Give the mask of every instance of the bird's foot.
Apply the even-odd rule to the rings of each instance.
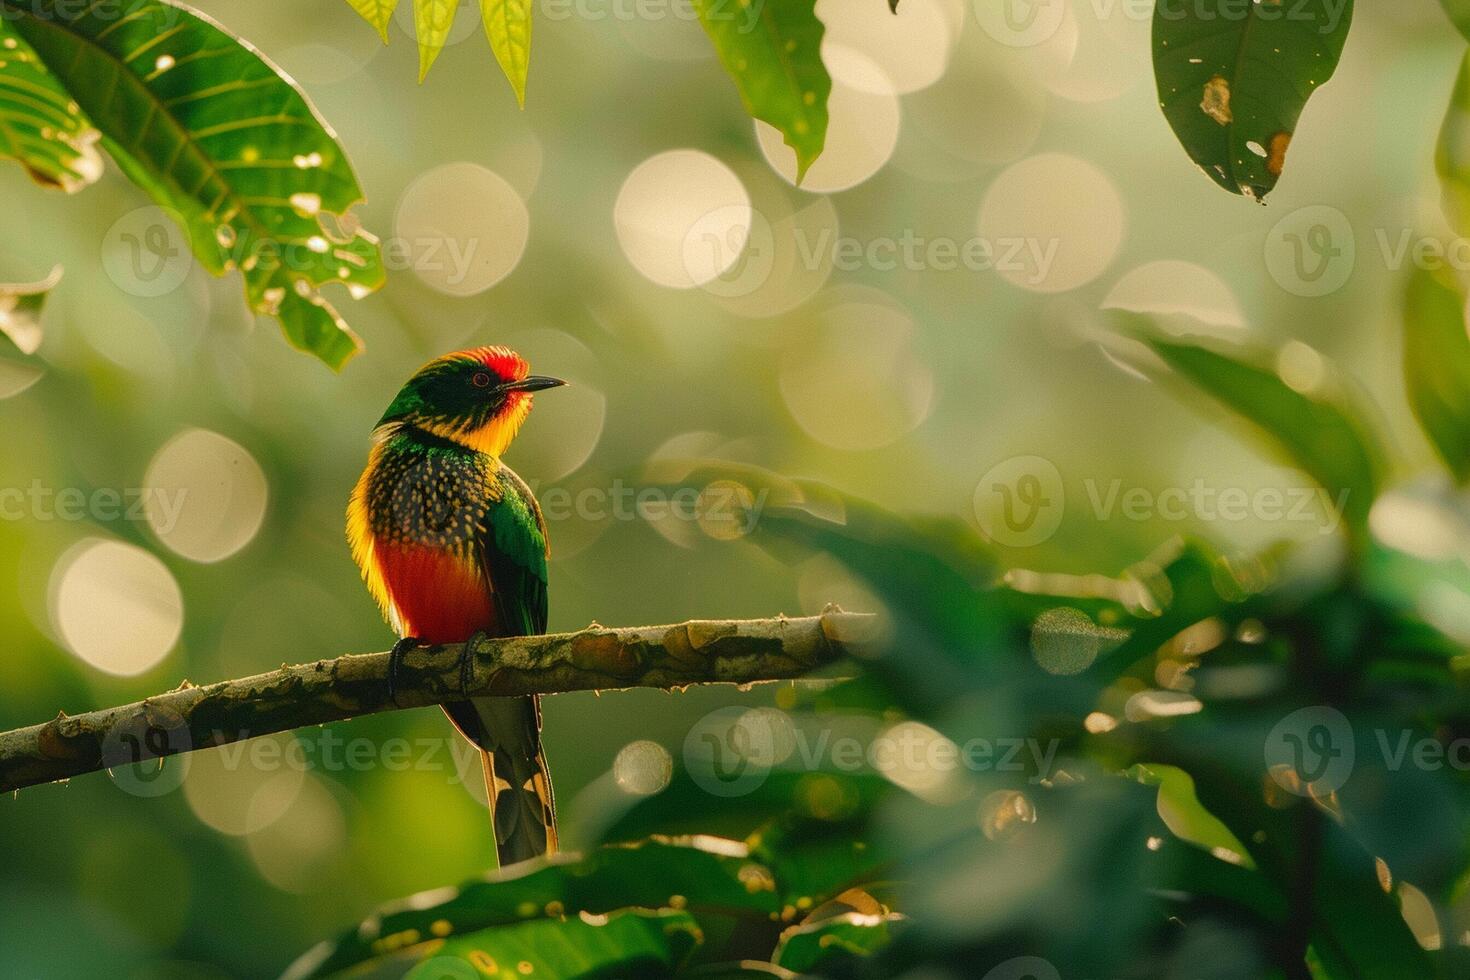
[[[415,637],[403,637],[395,643],[389,654],[387,677],[388,700],[397,705],[398,674],[402,667],[404,659],[409,651],[421,645],[419,639]]]
[[[465,642],[459,662],[461,693],[466,695],[473,680],[475,650],[482,640],[489,638],[489,634],[484,629],[476,632]]]

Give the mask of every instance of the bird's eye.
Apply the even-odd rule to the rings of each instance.
[[[492,382],[492,378],[490,374],[486,372],[476,372],[472,377],[472,382],[476,387],[483,388],[489,387]]]

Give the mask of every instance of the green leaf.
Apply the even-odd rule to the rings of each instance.
[[[693,5],[725,68],[735,81],[748,114],[777,128],[796,155],[798,183],[823,149],[828,122],[827,102],[832,83],[819,54],[824,27],[815,14],[815,0],[783,0],[761,3],[733,3],[722,0],[693,0]]]
[[[1280,176],[1287,150],[1308,97],[1333,75],[1348,32],[1353,0],[1295,0],[1276,3],[1200,0],[1196,3],[1158,3],[1153,22],[1153,61],[1159,100],[1166,118],[1188,154],[1222,188],[1260,200],[1272,190]]]
[[[1459,290],[1428,271],[1416,270],[1410,279],[1404,303],[1404,369],[1409,402],[1420,425],[1459,483],[1470,482],[1470,340],[1465,317],[1465,297]]]
[[[318,291],[321,284],[338,281],[358,297],[382,285],[384,275],[376,239],[359,229],[348,210],[364,197],[341,147],[300,91],[257,53],[202,16],[155,0],[126,0],[124,6],[0,0],[0,9],[103,136],[105,146],[126,174],[160,204],[181,214],[196,258],[213,274],[241,268],[251,309],[279,318],[290,342],[338,368],[360,348],[360,341]]]
[[[1377,441],[1344,395],[1326,380],[1305,393],[1289,386],[1275,370],[1248,362],[1246,354],[1223,353],[1190,343],[1174,341],[1146,332],[1140,337],[1168,366],[1250,422],[1280,446],[1295,463],[1329,492],[1351,529],[1362,532],[1381,483],[1383,453]]]
[[[1461,65],[1450,102],[1440,130],[1435,158],[1436,168],[1441,183],[1442,205],[1446,217],[1457,232],[1462,235],[1470,234],[1470,53],[1467,53]]]
[[[377,30],[384,43],[388,43],[388,25],[397,6],[398,0],[346,0],[350,5],[370,24]]]
[[[1223,851],[1239,856],[1238,863],[1247,868],[1254,868],[1254,863],[1244,845],[1220,819],[1206,809],[1197,797],[1193,778],[1186,771],[1174,766],[1137,764],[1128,773],[1141,782],[1158,787],[1158,808],[1160,817],[1177,837],[1217,854]]]
[[[1470,0],[1441,0],[1441,5],[1463,37],[1470,39]]]
[[[98,135],[71,103],[71,98],[40,61],[30,46],[6,18],[0,16],[0,155],[16,159],[38,183],[72,193],[96,181],[102,173],[102,162],[95,146]]]
[[[815,971],[829,961],[847,955],[867,956],[888,943],[891,937],[890,927],[905,917],[895,914],[869,914],[857,912],[849,912],[816,921],[810,920],[789,928],[783,932],[773,959],[775,964],[800,974]]]
[[[62,266],[56,266],[44,280],[26,284],[0,284],[0,335],[8,339],[22,354],[29,355],[34,354],[40,345],[42,337],[40,316],[48,294],[60,281],[62,274]]]
[[[482,18],[486,33],[497,61],[514,89],[519,104],[524,108],[526,83],[529,63],[532,28],[532,0],[481,0]]]
[[[493,928],[469,935],[448,938],[441,947],[426,941],[392,959],[417,963],[404,980],[451,980],[463,976],[587,977],[669,977],[703,939],[698,924],[690,914],[672,909],[626,909],[601,917],[569,917],[563,920],[543,919]],[[472,967],[462,974],[448,964],[459,961]]]
[[[423,81],[432,65],[444,48],[454,21],[458,5],[456,0],[414,0],[414,16],[416,37],[419,50],[419,82]]]
[[[456,889],[419,896],[384,909],[334,943],[321,946],[304,955],[287,974],[295,979],[327,976],[374,959],[396,946],[389,937],[454,936],[521,924],[531,919],[571,920],[585,914],[596,917],[632,907],[647,909],[677,907],[694,916],[736,916],[767,923],[781,908],[771,873],[753,861],[745,844],[715,838],[652,839],[636,845],[604,846],[581,857],[567,856],[506,878],[497,872]]]

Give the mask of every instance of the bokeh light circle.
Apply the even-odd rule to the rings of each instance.
[[[407,263],[419,279],[438,292],[461,297],[476,295],[494,286],[514,270],[526,250],[529,234],[529,214],[521,196],[502,176],[478,164],[462,161],[439,166],[423,174],[407,188],[398,203],[394,221],[396,240],[385,249],[390,263]]]
[[[171,573],[157,557],[137,546],[109,539],[85,538],[63,554],[53,569],[49,587],[51,624],[67,648],[86,664],[115,676],[136,676],[158,665],[175,645],[182,630],[183,606],[180,590]]]
[[[996,263],[996,272],[1017,287],[1040,293],[1057,293],[1081,287],[1100,276],[1116,257],[1125,236],[1124,203],[1111,179],[1091,163],[1066,154],[1046,153],[1023,159],[1000,174],[985,193],[978,220],[978,231],[1000,258]]]
[[[712,281],[732,267],[743,252],[752,223],[750,196],[737,175],[725,164],[706,153],[689,149],[662,152],[642,162],[626,177],[615,202],[613,216],[619,244],[625,256],[639,272],[654,283],[673,288],[691,288]]]
[[[231,439],[209,430],[191,428],[170,439],[154,456],[145,475],[147,520],[164,545],[184,557],[201,562],[216,562],[236,553],[254,538],[264,519],[268,497],[268,485],[264,472],[249,452]]]

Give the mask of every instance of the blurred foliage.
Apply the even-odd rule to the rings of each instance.
[[[0,880],[0,948],[17,976],[271,977],[323,937],[296,969],[439,977],[528,966],[532,975],[865,976],[1048,969],[1062,976],[1465,976],[1470,903],[1464,768],[1420,762],[1470,737],[1464,699],[1465,498],[1431,462],[1453,450],[1459,341],[1444,296],[1399,310],[1403,278],[1361,257],[1359,277],[1313,305],[1267,282],[1256,243],[1277,216],[1198,193],[1148,99],[1084,96],[1011,145],[1049,83],[978,45],[974,23],[955,42],[954,85],[904,96],[904,130],[890,169],[828,200],[845,235],[871,239],[912,226],[962,239],[987,182],[1021,153],[1091,151],[1117,178],[1135,265],[1168,255],[1218,268],[1257,322],[1245,344],[1226,346],[1144,326],[1119,339],[1057,326],[1088,319],[1099,289],[1058,297],[1011,289],[993,276],[865,267],[791,310],[746,317],[703,290],[665,290],[629,275],[607,218],[621,178],[656,145],[694,145],[730,163],[773,217],[798,192],[771,176],[697,26],[665,25],[576,22],[537,35],[547,114],[519,114],[481,57],[446,55],[426,89],[396,84],[420,53],[401,43],[382,52],[344,4],[216,9],[283,64],[342,131],[373,197],[369,226],[395,224],[394,192],[443,160],[476,159],[505,173],[536,219],[519,273],[487,295],[447,296],[405,273],[359,308],[372,351],[340,379],[275,348],[228,293],[200,274],[166,296],[125,295],[100,272],[95,232],[144,200],[132,185],[82,169],[64,126],[29,170],[99,186],[63,203],[6,171],[5,281],[37,280],[60,259],[69,272],[44,309],[46,378],[5,401],[4,487],[137,487],[156,448],[187,422],[231,432],[269,477],[270,508],[249,547],[219,562],[184,561],[150,522],[6,517],[0,524],[0,612],[15,634],[0,667],[0,726],[139,697],[184,679],[244,675],[280,662],[387,645],[340,540],[341,510],[373,418],[416,363],[468,340],[512,343],[604,400],[565,415],[545,401],[510,457],[544,491],[605,487],[688,454],[687,486],[722,480],[768,495],[738,542],[717,528],[572,515],[553,520],[553,627],[815,610],[831,599],[884,615],[890,642],[855,678],[747,691],[634,692],[547,700],[547,734],[571,852],[556,862],[444,889],[491,862],[484,810],[437,714],[407,712],[297,733],[275,745],[316,760],[301,771],[215,750],[192,756],[177,791],[147,798],[121,772],[0,800],[0,835],[13,846]],[[1436,105],[1422,96],[1462,54],[1437,10],[1360,11],[1334,91],[1312,99],[1324,123],[1295,137],[1304,189],[1285,204],[1338,200],[1364,228],[1419,220]],[[1348,510],[1354,545],[1277,522],[1100,518],[1075,505],[1052,539],[1030,549],[979,537],[973,493],[989,461],[1040,447],[1069,470],[1143,482],[1316,480]],[[163,553],[186,612],[169,658],[129,677],[74,656],[53,615],[59,560],[80,538],[104,534]],[[820,314],[906,307],[913,335],[857,335],[883,388],[923,389],[912,425],[858,448],[823,437],[791,403],[792,364],[843,379],[854,336],[820,334]],[[873,739],[900,731],[939,753],[980,741],[996,751],[974,767],[845,768],[815,747],[823,733]],[[778,748],[732,764],[758,785],[720,796],[689,738],[713,712],[752,713]],[[1224,405],[1289,460],[1290,471],[1263,465],[1128,371],[1189,384],[1189,406]],[[183,14],[183,27],[317,125],[298,93],[228,34]],[[635,738],[673,748],[668,786],[646,795],[620,781],[619,751]],[[1345,360],[1345,371],[1282,371],[1287,331]],[[1356,760],[1342,780],[1291,757],[1340,716],[1327,748]],[[1413,353],[1404,370],[1385,353],[1384,309],[1402,312]],[[151,80],[146,57],[124,82],[139,113],[179,65]],[[144,155],[122,169],[156,200],[174,201]],[[1132,58],[1080,85],[1127,91]],[[385,36],[397,21],[391,4],[354,4]],[[1352,376],[1374,392],[1375,418],[1334,380]],[[345,741],[371,749],[360,763],[324,760]],[[0,24],[29,50],[23,14]],[[858,396],[837,411],[868,420]],[[1348,139],[1371,125],[1392,138]]]

